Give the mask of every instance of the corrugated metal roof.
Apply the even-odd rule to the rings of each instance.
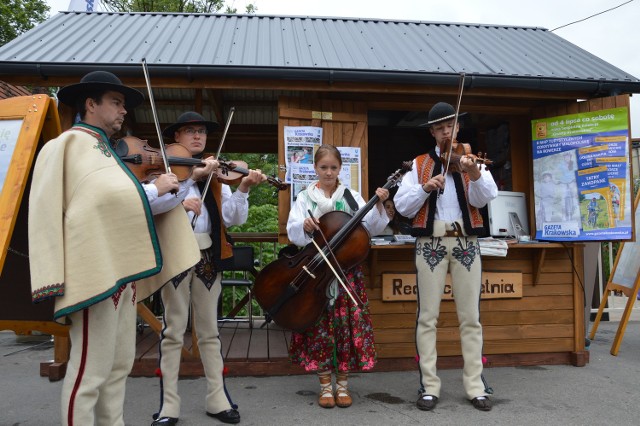
[[[153,13],[62,12],[0,48],[0,74],[31,73],[62,75],[63,66],[92,66],[117,67],[119,73],[138,72],[142,58],[167,75],[186,72],[195,77],[225,71],[244,77],[322,79],[361,81],[457,84],[457,74],[464,72],[476,78],[475,85],[506,87],[524,87],[545,90],[586,90],[595,82],[605,83],[607,91],[640,93],[640,80],[543,28],[495,25],[325,17]],[[432,80],[440,75],[448,75],[449,80]],[[483,83],[482,77],[492,77]],[[579,82],[592,84],[584,87]]]

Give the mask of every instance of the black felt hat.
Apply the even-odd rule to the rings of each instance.
[[[188,125],[204,125],[209,133],[219,128],[219,124],[215,121],[210,121],[206,120],[203,116],[197,113],[192,111],[188,111],[180,115],[175,123],[168,126],[163,132],[163,136],[172,138],[174,135],[174,133],[182,127]]]
[[[454,119],[456,114],[455,110],[452,105],[445,102],[438,102],[431,108],[428,114],[428,119],[427,123],[422,126],[430,127],[437,123],[449,120]],[[467,113],[458,113],[458,117],[464,116]]]
[[[124,85],[119,78],[110,72],[102,71],[94,71],[85,75],[79,83],[66,86],[59,90],[57,96],[61,102],[70,106],[75,106],[77,100],[89,92],[98,90],[113,91],[121,93],[125,96],[125,108],[132,109],[141,104],[144,100],[144,95],[137,90]]]

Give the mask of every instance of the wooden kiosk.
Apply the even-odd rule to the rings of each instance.
[[[237,108],[225,144],[225,153],[278,153],[273,171],[285,166],[284,126],[314,126],[323,128],[323,143],[362,149],[361,192],[365,200],[398,165],[430,150],[427,130],[419,127],[431,107],[440,100],[455,104],[460,71],[470,76],[460,108],[469,115],[459,139],[472,145],[473,150],[487,152],[497,132],[506,135],[495,157],[488,155],[509,174],[500,178],[499,189],[526,193],[530,225],[534,222],[531,120],[629,106],[629,95],[640,92],[640,81],[543,28],[367,19],[154,13],[61,13],[0,48],[0,77],[8,83],[58,87],[77,82],[87,72],[100,69],[115,73],[127,85],[140,88],[146,86],[139,59],[147,58],[163,129],[188,109],[225,123],[231,107]],[[561,363],[583,365],[589,361],[585,346],[582,244],[511,245],[507,257],[483,257],[485,273],[520,273],[522,296],[481,300],[481,320],[485,327],[485,353],[491,365],[527,365]],[[414,332],[416,301],[384,301],[382,288],[385,276],[414,273],[410,246],[372,247],[366,266],[367,281],[380,358],[379,369],[415,368]],[[440,363],[460,366],[457,326],[453,304],[444,300],[439,325]],[[154,147],[156,130],[148,103],[127,114],[125,128]],[[286,243],[286,223],[291,196],[286,190],[278,195],[279,242]],[[81,35],[100,25],[112,29],[99,35],[100,54]],[[207,151],[216,153],[221,132],[209,134]],[[61,108],[62,129],[71,127],[73,112]],[[202,34],[225,34],[233,27],[233,36],[202,41]],[[120,40],[130,40],[132,49],[112,49]],[[456,52],[456,63],[445,60],[442,52]],[[12,279],[28,285],[28,276],[22,275]],[[146,31],[130,31],[144,20]]]
[[[552,364],[569,364],[583,367],[588,361],[588,352],[585,347],[582,247],[581,243],[543,243],[519,244],[510,244],[506,257],[483,256],[483,271],[496,273],[517,272],[521,274],[521,297],[485,299],[481,300],[481,319],[484,329],[484,352],[490,364],[496,366]],[[367,263],[366,278],[377,345],[380,369],[415,368],[415,341],[414,334],[417,305],[414,294],[411,300],[388,301],[383,298],[383,281],[389,277],[415,274],[413,245],[372,246]],[[401,152],[390,151],[390,146],[402,151],[403,146],[395,143],[396,135],[383,135],[392,139],[379,153],[379,138],[366,130],[357,119],[358,105],[365,111],[375,107],[375,102],[368,105],[354,104],[349,113],[340,114],[338,103],[318,105],[302,103],[300,99],[280,99],[280,133],[285,125],[311,125],[322,126],[324,133],[331,135],[324,142],[344,146],[358,146],[370,155],[363,160],[363,180],[369,182],[368,190],[378,185],[384,174],[378,172],[373,178],[371,171],[380,169],[379,157],[386,157],[389,168],[428,150],[427,131],[414,147]],[[439,363],[443,366],[461,366],[461,352],[455,303],[443,300],[438,328],[438,345]],[[512,190],[528,193],[527,199],[532,201],[531,150],[529,143],[510,144],[510,160],[513,165]],[[508,123],[511,140],[528,140],[530,131],[530,120],[539,117],[578,113],[578,104],[564,106],[537,110],[531,117],[512,117]],[[627,97],[620,96],[580,104],[581,112],[590,107],[592,111],[626,105]],[[286,223],[289,201],[286,194],[281,194],[280,213],[281,239],[286,240]],[[312,118],[314,108],[332,108],[333,121],[329,122]],[[533,207],[529,201],[529,223],[533,224]],[[462,111],[474,112],[473,106],[466,106],[463,98]],[[472,135],[468,132],[462,135],[478,140],[482,135]],[[283,152],[282,137],[279,137],[279,153]],[[415,276],[413,281],[408,286],[415,286]],[[359,119],[366,120],[364,113]]]

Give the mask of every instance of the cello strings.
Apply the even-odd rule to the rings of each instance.
[[[364,309],[364,304],[349,282],[341,268],[339,268],[340,273],[345,282],[349,284],[350,289],[344,288],[349,293],[350,297],[352,292],[356,299],[358,299],[358,303],[354,300],[354,303]],[[318,230],[325,244],[327,250],[333,259],[334,263],[339,266],[339,263],[333,251],[332,250],[330,245],[321,229]],[[327,262],[331,267],[330,261],[328,261],[326,257],[324,257],[324,248],[321,254]],[[353,299],[355,298],[351,297],[353,301]]]
[[[325,255],[322,250],[316,242],[312,239],[311,241],[317,249],[320,254],[328,265],[334,274],[339,283],[340,283],[345,291],[349,296],[353,302],[354,304],[358,305],[357,301],[356,301],[351,293],[351,292],[344,283],[336,271],[331,263]]]

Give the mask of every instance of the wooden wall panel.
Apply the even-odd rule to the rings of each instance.
[[[310,126],[323,127],[323,143],[330,144],[336,146],[361,147],[362,161],[361,177],[362,187],[359,191],[364,198],[368,200],[368,139],[367,126],[368,120],[366,103],[360,102],[304,97],[280,97],[278,104],[278,161],[280,165],[285,165],[284,132],[284,126]],[[279,198],[279,237],[281,242],[287,243],[286,224],[290,207],[291,191],[280,191]],[[284,170],[279,177],[284,178]],[[319,112],[322,118],[317,118]]]
[[[572,259],[580,250],[565,247],[558,244],[549,249],[544,263],[541,267],[538,283],[534,285],[534,274],[538,266],[534,261],[536,249],[511,247],[507,257],[483,257],[483,270],[504,271],[519,270],[523,272],[523,297],[519,299],[489,299],[480,301],[481,319],[484,331],[484,354],[497,354],[559,353],[584,351],[584,342],[578,342],[575,336],[580,333],[576,326],[576,284]],[[417,303],[413,301],[391,302],[382,302],[381,273],[398,272],[411,273],[415,271],[412,246],[397,247],[373,247],[370,253],[366,277],[369,302],[379,358],[414,357],[416,353],[415,344],[415,330]],[[440,356],[461,356],[455,301],[443,300],[441,304],[441,312],[438,323],[438,352]]]

